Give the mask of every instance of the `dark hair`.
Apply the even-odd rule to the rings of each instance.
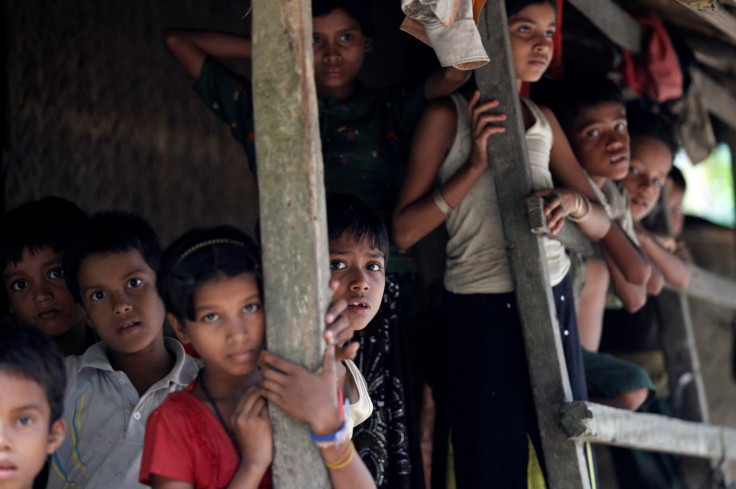
[[[351,237],[357,242],[361,241],[364,237],[370,238],[371,247],[379,250],[384,256],[385,263],[387,262],[389,253],[389,239],[386,227],[377,213],[360,199],[352,195],[344,194],[333,194],[327,198],[327,223],[329,240],[338,239],[344,232],[349,232]]]
[[[193,292],[202,284],[218,276],[233,277],[243,273],[254,273],[262,295],[262,279],[260,249],[256,242],[240,230],[227,225],[208,228],[195,228],[182,235],[164,251],[157,279],[157,288],[167,310],[181,321],[185,319],[195,320],[192,299]]]
[[[63,355],[50,337],[36,328],[16,327],[5,327],[0,329],[0,369],[29,379],[36,382],[44,390],[50,409],[50,421],[52,422],[62,417],[66,378]]]
[[[687,184],[683,174],[680,169],[675,166],[673,166],[668,175],[672,180],[675,187],[681,189],[684,193],[687,188]]]
[[[673,159],[679,149],[679,143],[676,134],[674,124],[663,116],[644,109],[633,103],[627,110],[628,130],[632,144],[636,139],[648,137],[662,142],[670,151]]]
[[[86,214],[80,208],[70,201],[59,197],[48,196],[41,199],[25,203],[7,212],[0,221],[0,258],[2,262],[3,269],[11,262],[17,264],[21,259],[23,251],[27,249],[32,254],[41,249],[49,247],[58,253],[64,254],[67,250],[71,240],[88,219]]]
[[[545,103],[553,111],[563,130],[567,135],[583,111],[606,104],[618,104],[625,107],[622,91],[618,85],[603,75],[580,74],[571,76],[566,76],[554,82],[546,96]]]
[[[123,211],[103,211],[92,216],[86,226],[81,229],[78,235],[72,242],[64,260],[64,266],[67,285],[72,295],[77,302],[82,303],[81,299],[78,276],[79,268],[82,261],[92,255],[108,253],[118,253],[137,250],[151,269],[155,272],[159,267],[162,249],[159,237],[148,222],[137,214]]]
[[[341,9],[352,18],[359,22],[362,33],[368,37],[374,37],[375,31],[371,16],[370,2],[363,0],[312,0],[312,17],[319,17],[325,16],[338,9]]]
[[[555,13],[557,10],[557,4],[556,0],[505,0],[506,13],[509,18],[514,15],[528,6],[533,5],[537,5],[547,3],[551,4],[555,9]]]

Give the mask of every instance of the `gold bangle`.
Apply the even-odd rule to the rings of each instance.
[[[325,462],[326,467],[331,470],[336,470],[341,469],[345,467],[351,462],[353,458],[355,453],[355,449],[354,444],[350,441],[347,449],[343,454],[338,457],[338,459],[332,462]]]

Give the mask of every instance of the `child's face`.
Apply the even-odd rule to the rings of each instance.
[[[156,275],[138,250],[133,249],[122,252],[92,254],[81,261],[78,274],[79,287],[83,305],[89,321],[101,339],[114,351],[124,353],[137,353],[151,346],[157,338],[162,336],[165,310],[155,286]]]
[[[658,140],[643,136],[632,141],[631,146],[631,161],[629,174],[621,181],[629,194],[632,217],[637,222],[648,215],[658,201],[662,187],[665,183],[673,162],[673,155],[667,146]]]
[[[372,49],[371,39],[363,35],[359,22],[340,9],[336,9],[326,15],[313,18],[314,68],[317,92],[320,96],[331,97],[343,100],[352,95],[358,73],[362,65],[365,53]]]
[[[43,247],[32,254],[27,248],[23,250],[20,261],[16,264],[11,262],[5,267],[3,278],[11,309],[22,323],[43,331],[51,336],[57,336],[66,332],[75,326],[83,325],[84,319],[82,308],[75,303],[66,286],[62,264],[62,255],[49,247]]]
[[[36,382],[28,378],[8,371],[4,369],[0,369],[0,409],[0,489],[31,489],[34,477],[40,472],[48,455],[54,452],[64,439],[65,423],[61,419],[50,422],[50,408],[43,388]]]
[[[529,5],[509,18],[508,23],[516,77],[517,81],[530,82],[535,82],[540,79],[551,62],[553,51],[553,36],[556,30],[556,11],[548,1],[544,3]]]
[[[381,305],[385,284],[385,259],[382,253],[378,249],[371,247],[371,239],[365,236],[357,243],[348,229],[339,238],[329,241],[329,255],[332,280],[338,280],[339,284],[333,295],[334,300],[345,299],[348,305],[345,314],[354,330],[360,330],[366,327],[377,313]]]
[[[621,103],[606,103],[584,109],[572,125],[569,134],[569,141],[578,160],[594,180],[600,180],[601,185],[606,179],[621,180],[628,174],[630,145],[625,108]]]
[[[684,215],[682,207],[682,203],[684,196],[684,190],[680,187],[675,185],[673,179],[668,177],[667,182],[667,200],[668,200],[667,204],[671,222],[673,236],[679,236],[682,232],[684,225]]]
[[[202,284],[193,292],[192,299],[195,321],[185,320],[183,325],[170,313],[169,318],[180,340],[185,343],[191,343],[204,362],[211,374],[217,373],[218,377],[241,377],[255,370],[263,343],[265,326],[263,306],[257,281],[252,273],[243,273],[233,277],[217,277]]]

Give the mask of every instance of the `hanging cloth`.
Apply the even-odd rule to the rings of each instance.
[[[471,70],[484,65],[489,62],[489,58],[483,46],[477,27],[477,17],[486,0],[401,0],[402,10],[406,16],[400,28],[433,48],[442,67],[453,66],[462,70]]]

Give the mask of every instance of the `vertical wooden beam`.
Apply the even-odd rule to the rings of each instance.
[[[519,96],[516,87],[504,0],[491,0],[486,3],[479,25],[485,49],[492,57],[491,63],[476,71],[476,80],[484,100],[496,98],[502,102],[498,110],[508,115],[505,134],[495,136],[489,140],[489,152],[503,224],[503,230],[508,246],[518,306],[520,313],[548,477],[548,488],[553,489],[581,489],[590,487],[585,461],[580,444],[567,439],[559,425],[560,415],[559,411],[563,402],[571,400],[571,394],[544,254],[540,239],[530,232],[531,226],[524,200],[532,188]]]
[[[321,150],[313,70],[311,8],[309,0],[255,0],[253,28],[253,83],[255,128],[259,178],[260,224],[263,247],[264,277],[268,349],[292,361],[313,368],[319,365],[323,349],[322,338],[323,316],[330,299],[325,204]],[[274,429],[274,484],[280,489],[326,488],[329,483],[321,456],[310,437],[308,427],[290,417],[272,405],[269,409]]]

